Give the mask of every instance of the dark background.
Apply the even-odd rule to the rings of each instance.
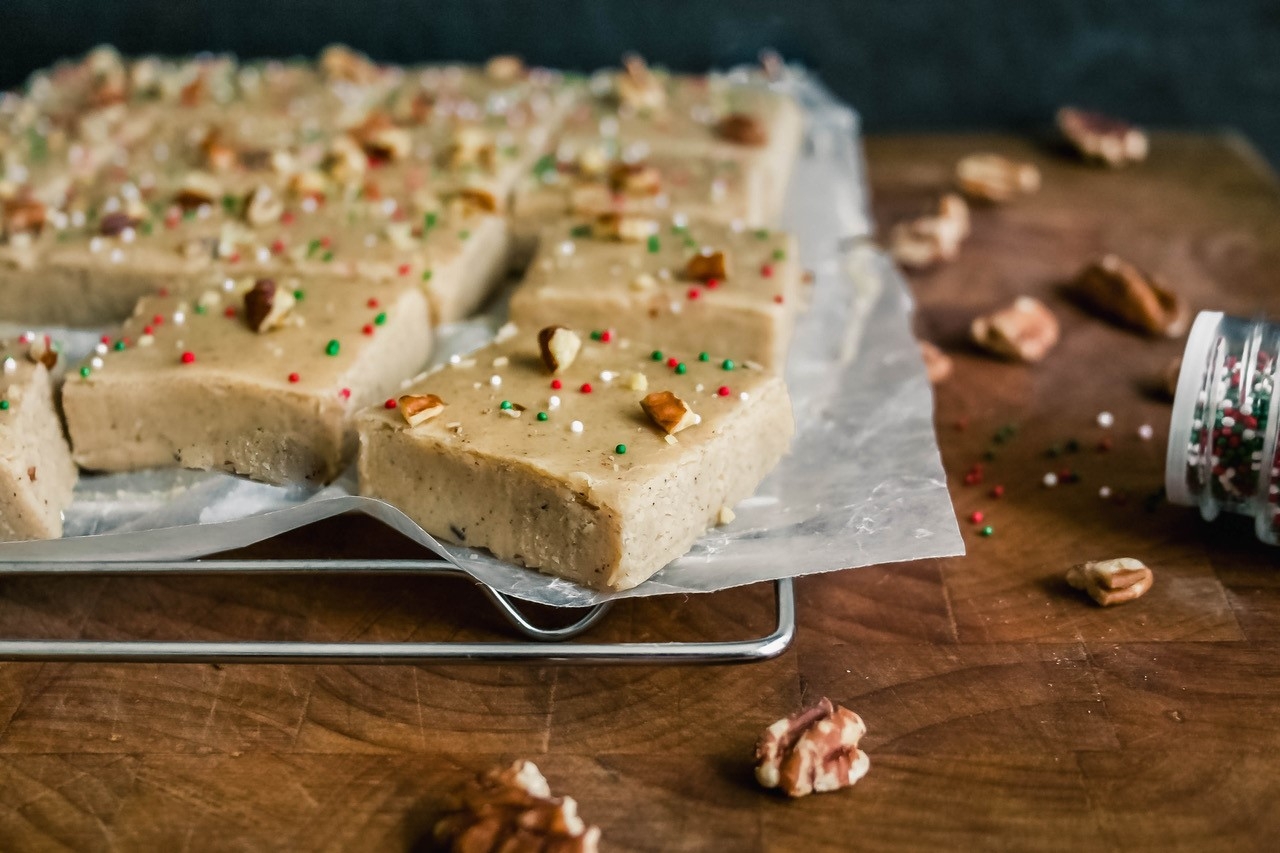
[[[1062,102],[1092,105],[1155,127],[1240,128],[1276,163],[1280,161],[1280,0],[814,0],[810,2],[672,0],[511,0],[228,0],[203,3],[186,0],[0,0],[0,89],[18,85],[31,70],[106,41],[129,53],[228,50],[247,56],[312,54],[329,42],[341,40],[388,61],[480,60],[495,52],[517,52],[531,62],[586,70],[616,62],[623,50],[637,49],[653,62],[693,70],[751,60],[764,45],[808,64],[863,114],[868,131],[1044,127]]]

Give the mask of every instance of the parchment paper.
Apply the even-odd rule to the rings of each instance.
[[[875,564],[961,554],[963,547],[933,432],[931,391],[908,324],[911,307],[907,289],[892,263],[872,245],[856,114],[836,101],[812,78],[795,71],[780,85],[790,89],[806,108],[809,125],[804,148],[791,184],[784,224],[799,236],[803,264],[815,274],[810,306],[800,321],[786,372],[799,428],[791,452],[751,499],[736,507],[736,521],[708,532],[688,553],[633,590],[605,594],[503,562],[474,549],[439,543],[391,505],[357,496],[352,470],[321,491],[270,486],[220,473],[170,470],[82,477],[61,540],[0,544],[0,561],[187,559],[225,551],[349,510],[368,513],[443,556],[491,587],[521,599],[559,606],[583,606],[622,597],[708,592],[765,580]],[[503,320],[500,309],[443,330],[434,362],[484,344]],[[72,359],[91,349],[98,333],[55,331]]]

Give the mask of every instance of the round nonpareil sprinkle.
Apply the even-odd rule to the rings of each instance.
[[[288,375],[288,381],[291,383],[296,383],[300,381],[300,376],[298,372],[293,372]]]
[[[91,368],[87,366],[83,366],[79,369],[79,373],[82,378],[88,378],[91,372]]]
[[[503,381],[501,375],[495,374],[490,377],[489,384],[493,387],[500,387]]]
[[[994,534],[994,530],[992,526],[989,525],[985,526],[979,531],[982,536],[986,537],[990,537]]]
[[[1137,433],[1138,437],[1143,440],[1151,440],[1154,435],[1154,428],[1149,424],[1143,424],[1138,428]]]
[[[336,339],[331,339],[326,346],[325,351],[328,356],[335,356],[339,354],[340,348],[340,342]]]
[[[583,383],[580,387],[580,393],[587,394],[591,393],[593,389],[591,383]]]
[[[192,364],[195,360],[195,354],[190,351],[186,351],[181,354],[180,361],[184,364]]]
[[[675,366],[674,370],[676,374],[682,375],[686,373],[687,369],[686,365],[682,361]]]
[[[1050,488],[1057,486],[1059,481],[1058,475],[1052,472],[1047,472],[1042,479],[1042,483],[1045,487]]]
[[[500,409],[505,410],[509,410],[513,408],[511,401],[507,400],[503,400],[500,404]]]
[[[571,432],[576,433],[582,433],[584,428],[582,422],[577,420],[571,421],[570,428]]]
[[[1115,421],[1114,416],[1110,411],[1101,411],[1096,417],[1097,426],[1104,428],[1109,428],[1113,426]]]
[[[388,398],[384,403],[384,408],[390,410],[397,408],[397,401],[393,398]]]
[[[690,288],[687,292],[687,298],[690,300],[694,300],[698,299],[699,295],[699,291],[695,288]]]
[[[626,454],[627,450],[627,446],[624,444],[618,444],[615,448],[616,454],[621,455]]]
[[[561,398],[557,395],[551,395],[548,399],[548,410],[555,410],[559,408],[561,404]]]
[[[536,416],[538,421],[544,421],[548,420],[548,413],[545,411],[539,411]]]
[[[707,362],[711,359],[709,353],[704,351],[704,352],[699,353],[698,359],[703,362]]]
[[[730,395],[731,391],[728,386],[720,386],[717,390],[718,396],[722,397],[726,397]]]
[[[721,365],[722,369],[726,371],[731,371],[735,369],[735,363],[730,359],[724,359]]]
[[[650,355],[651,361],[659,362],[663,360],[663,355],[662,351],[658,350],[653,350]]]
[[[563,382],[559,379],[553,379],[550,386],[553,390],[560,390],[563,386]]]
[[[0,411],[5,411],[9,410],[10,406],[10,402],[6,399],[7,400],[0,400]]]
[[[1109,499],[1112,495],[1112,489],[1108,486],[1103,486],[1099,488],[1098,494],[1101,499]]]
[[[979,524],[983,522],[985,517],[983,512],[979,511],[974,511],[970,516],[971,523],[975,524]]]
[[[992,498],[1002,498],[1005,492],[1005,487],[1002,485],[994,485],[990,492]]]
[[[365,335],[372,335],[374,332],[374,327],[370,324],[365,324],[362,328],[362,333]]]

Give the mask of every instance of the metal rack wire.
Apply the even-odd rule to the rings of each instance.
[[[191,663],[476,663],[516,661],[571,664],[748,663],[770,659],[784,652],[794,638],[796,623],[793,581],[788,578],[775,581],[776,613],[774,630],[763,636],[745,640],[682,642],[610,643],[566,642],[583,634],[604,617],[612,605],[606,603],[583,609],[582,616],[564,627],[552,628],[537,627],[519,608],[513,598],[477,582],[478,587],[525,640],[482,642],[374,642],[101,640],[87,639],[0,639],[0,661],[180,662]],[[446,560],[196,560],[141,562],[80,561],[0,563],[0,576],[65,576],[110,575],[138,577],[168,575],[404,574],[471,577]]]

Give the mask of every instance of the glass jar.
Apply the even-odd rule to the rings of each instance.
[[[1199,507],[1203,518],[1211,521],[1223,510],[1254,517],[1258,538],[1272,545],[1280,544],[1280,448],[1278,444],[1280,395],[1274,394],[1280,350],[1280,325],[1226,316],[1220,312],[1201,312],[1193,325],[1185,349],[1173,406],[1166,464],[1166,489],[1170,502]]]

